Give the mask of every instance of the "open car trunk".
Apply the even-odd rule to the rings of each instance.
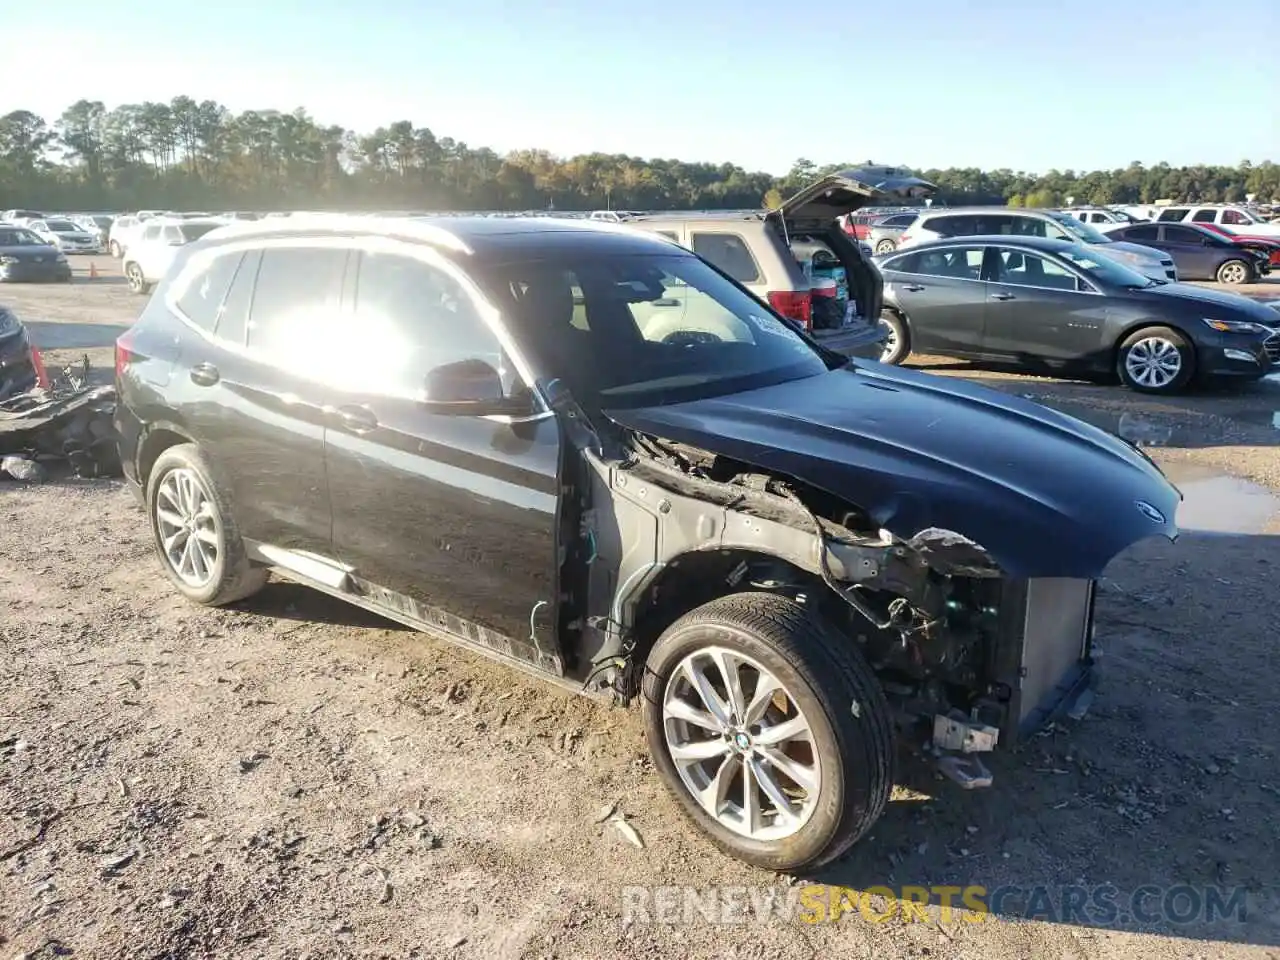
[[[836,219],[870,204],[923,198],[936,192],[936,186],[900,168],[871,166],[844,170],[824,177],[806,187],[769,213],[766,218],[780,234],[793,252],[800,246],[820,245],[829,250],[843,267],[848,283],[849,300],[852,307],[836,326],[848,326],[853,314],[874,325],[880,315],[883,283],[879,273],[859,248],[857,242],[841,229]],[[822,341],[824,329],[814,322],[814,336]]]

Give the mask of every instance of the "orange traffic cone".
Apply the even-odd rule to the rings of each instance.
[[[91,262],[89,272],[89,280],[98,279],[98,272],[95,264]]]

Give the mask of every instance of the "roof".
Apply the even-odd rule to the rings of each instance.
[[[922,249],[955,246],[966,246],[976,244],[998,244],[1006,246],[1016,246],[1049,252],[1058,252],[1088,245],[1063,239],[1029,236],[1023,236],[1001,234],[997,235],[981,235],[963,236],[923,242],[903,248],[901,253],[910,253]]]
[[[458,255],[491,258],[508,256],[524,249],[575,249],[589,244],[592,249],[626,253],[672,253],[673,248],[664,240],[618,224],[598,220],[537,217],[404,217],[352,214],[300,214],[287,217],[230,222],[205,237],[210,242],[311,235],[388,236],[428,244]]]
[[[989,205],[985,206],[960,206],[941,208],[924,208],[919,211],[922,216],[982,213],[1015,214],[1026,214],[1043,216],[1047,217],[1059,211],[1055,208],[1032,208]]]

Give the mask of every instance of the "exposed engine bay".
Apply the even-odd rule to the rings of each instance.
[[[594,550],[610,560],[617,550],[617,584],[591,583],[592,609],[606,590],[615,598],[608,615],[597,613],[589,622],[617,630],[624,651],[646,639],[646,623],[665,625],[669,609],[684,609],[700,597],[747,589],[776,592],[821,609],[825,617],[859,646],[898,712],[899,727],[923,734],[937,748],[972,754],[1018,738],[1019,729],[1045,716],[1044,702],[1076,688],[1089,667],[1088,640],[1092,618],[1093,581],[1047,581],[1080,584],[1075,611],[1060,609],[1047,615],[1076,619],[1063,638],[1064,651],[1050,659],[1062,675],[1038,680],[1027,638],[1042,614],[1029,608],[1029,581],[1010,581],[979,545],[951,530],[925,529],[906,541],[880,529],[857,506],[802,482],[701,449],[635,431],[626,431],[627,460],[615,464],[587,456],[600,484],[608,484],[620,533],[616,545],[598,525],[588,530]],[[943,770],[965,786],[986,786],[981,775]],[[613,685],[625,697],[632,691],[624,674]],[[639,541],[654,536],[653,556]],[[616,655],[607,641],[600,654]],[[1028,677],[1040,686],[1023,690]]]

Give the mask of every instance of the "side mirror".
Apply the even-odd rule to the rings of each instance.
[[[477,415],[512,412],[513,405],[504,394],[500,373],[493,366],[480,359],[467,359],[438,366],[427,372],[423,402],[429,406],[440,408],[440,412]]]

